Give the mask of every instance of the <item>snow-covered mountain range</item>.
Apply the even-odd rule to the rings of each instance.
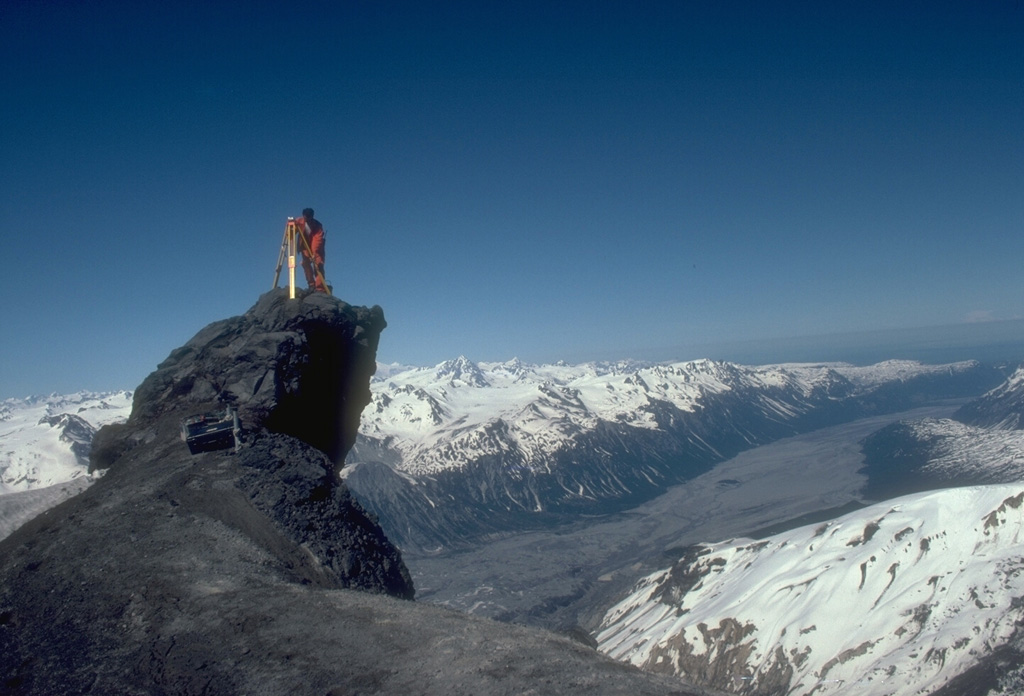
[[[1019,371],[1001,385],[959,409],[954,418],[901,421],[876,432],[864,442],[870,493],[879,497],[896,490],[926,491],[884,501],[822,524],[809,525],[759,540],[729,540],[686,548],[675,565],[641,578],[631,593],[606,613],[598,637],[602,652],[655,671],[684,675],[710,686],[744,694],[987,694],[1024,692],[1024,523],[1024,431],[1017,416],[1024,405],[1024,372]]]
[[[386,441],[401,457],[400,469],[414,476],[464,468],[486,451],[495,454],[510,448],[519,451],[533,466],[549,471],[557,452],[582,431],[593,429],[600,422],[614,423],[651,431],[660,429],[665,404],[685,413],[695,413],[712,397],[741,390],[755,397],[765,414],[774,414],[777,421],[789,421],[809,411],[822,395],[839,398],[886,383],[950,369],[896,361],[865,368],[837,365],[796,365],[753,368],[706,360],[668,365],[650,365],[628,362],[575,365],[526,365],[517,360],[504,363],[474,363],[463,357],[429,368],[415,368],[374,380],[372,404],[363,413],[362,437]],[[487,437],[483,433],[495,433],[495,424],[502,423],[501,436]],[[758,439],[752,432],[744,435],[753,445]]]
[[[864,472],[868,474],[869,482],[865,492],[867,498],[876,499],[951,486],[1024,481],[1024,439],[1020,431],[972,426],[951,418],[896,422],[878,431],[865,440],[863,448],[867,458]]]
[[[128,391],[98,393],[90,392],[6,400],[0,403],[0,495],[40,488],[87,476],[89,452],[93,435],[103,425],[126,420],[131,411],[132,393]]]
[[[936,366],[895,360],[864,368],[842,364],[800,364],[751,367],[707,360],[667,364],[626,362],[531,366],[518,361],[478,364],[462,357],[431,368],[383,368],[371,385],[373,400],[363,413],[359,440],[348,458],[347,481],[397,541],[408,548],[446,546],[466,538],[557,520],[561,514],[601,514],[635,505],[745,449],[786,436],[866,415],[893,411],[929,398],[977,395],[1001,382],[1004,375],[973,362]]]
[[[1021,640],[1024,617],[1024,561],[1020,545],[1024,538],[1024,483],[951,489],[901,498],[871,506],[830,522],[799,528],[758,541],[732,540],[690,548],[674,566],[643,578],[629,596],[608,611],[598,635],[600,651],[650,670],[687,676],[703,684],[743,694],[855,694],[859,696],[935,693],[950,683],[1000,651],[1005,662]],[[1004,688],[1017,683],[1014,675],[1001,675]],[[998,687],[999,677],[987,686]]]

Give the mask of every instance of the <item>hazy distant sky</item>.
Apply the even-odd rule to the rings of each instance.
[[[382,305],[388,320],[379,360],[429,365],[462,354],[477,361],[692,357],[686,346],[1023,317],[1024,298],[1024,2],[642,2],[390,2],[137,2],[4,0],[0,5],[0,227],[4,236],[0,397],[83,389],[133,388],[170,352],[211,321],[245,312],[271,285],[285,219],[312,205],[327,231],[327,274],[339,296],[352,304]]]

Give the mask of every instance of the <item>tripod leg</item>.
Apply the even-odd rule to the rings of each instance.
[[[286,230],[282,242],[276,267],[272,289],[276,289],[278,285],[280,273],[282,267],[286,256],[287,242],[287,229]]]
[[[295,239],[296,233],[296,224],[290,221],[286,231],[288,246],[289,285],[290,291],[290,299],[295,299],[295,277],[296,255],[296,243]]]

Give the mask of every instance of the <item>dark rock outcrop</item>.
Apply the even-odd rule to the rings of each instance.
[[[289,301],[284,291],[267,292],[245,315],[210,324],[183,346],[175,350],[136,390],[129,426],[137,431],[151,426],[158,418],[169,413],[192,412],[226,403],[237,406],[243,423],[252,431],[260,428],[297,437],[324,452],[338,466],[356,439],[361,411],[370,400],[369,381],[375,371],[378,340],[386,325],[381,308],[353,307],[328,295],[313,293],[300,300]]]
[[[257,510],[270,518],[291,540],[311,552],[339,586],[382,592],[410,599],[413,595],[412,583],[397,551],[336,476],[358,431],[360,413],[370,399],[369,382],[375,370],[378,339],[386,325],[381,308],[353,307],[328,295],[313,293],[292,301],[283,289],[266,293],[246,314],[210,324],[158,366],[135,391],[131,416],[123,427],[102,430],[94,444],[94,468],[117,468],[135,459],[126,455],[138,449],[143,460],[155,443],[172,436],[182,417],[231,405],[238,411],[243,428],[237,461],[239,475],[232,485],[244,493]]]
[[[410,601],[414,587],[398,552],[337,476],[368,398],[378,337],[385,324],[381,310],[358,308],[319,294],[291,300],[278,290],[264,295],[246,315],[211,324],[171,355],[139,387],[128,423],[102,429],[93,441],[92,466],[108,472],[85,492],[41,514],[0,542],[0,694],[445,694],[689,694],[678,681],[643,674],[554,635],[482,620]],[[236,406],[243,422],[240,448],[191,455],[179,435],[180,418],[227,404]]]
[[[235,583],[258,569],[256,575],[325,588],[350,588],[411,599],[415,591],[399,552],[336,475],[357,432],[360,412],[368,401],[379,336],[386,324],[380,308],[355,308],[323,294],[290,300],[282,290],[265,294],[247,314],[211,324],[166,359],[137,389],[128,423],[102,429],[94,440],[92,466],[109,472],[86,493],[52,510],[13,534],[1,548],[0,645],[5,683],[22,685],[34,692],[43,667],[82,687],[93,656],[120,654],[126,610],[155,639],[169,639],[170,599],[179,607],[187,585]],[[240,447],[192,456],[179,437],[182,417],[226,406],[235,406],[244,425]],[[148,611],[129,609],[140,592],[149,594]],[[218,571],[206,567],[214,555]],[[54,613],[68,621],[52,621]]]

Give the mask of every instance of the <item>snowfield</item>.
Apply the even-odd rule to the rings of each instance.
[[[892,695],[930,693],[1013,637],[1024,616],[1024,550],[1024,484],[966,487],[910,496],[871,506],[829,522],[800,528],[759,541],[734,540],[692,548],[674,567],[643,577],[629,596],[608,611],[597,637],[601,652],[649,670],[685,675],[700,682],[744,693]]]
[[[781,369],[786,369],[799,374],[806,370],[816,372],[824,368],[833,369],[861,389],[869,389],[885,383],[904,381],[921,376],[948,373],[963,369],[973,365],[974,361],[935,365],[929,365],[909,360],[888,360],[873,365],[857,366],[841,363],[789,364],[775,366]]]

